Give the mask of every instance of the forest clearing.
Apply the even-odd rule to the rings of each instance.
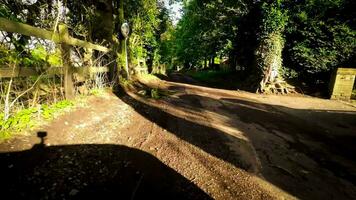
[[[292,0],[240,1],[218,0],[101,0],[95,1],[49,0],[0,0],[0,183],[1,199],[231,199],[356,199],[356,82],[356,39],[355,2],[351,0]]]

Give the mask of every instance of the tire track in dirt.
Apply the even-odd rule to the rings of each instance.
[[[199,101],[203,108],[202,112],[210,126],[223,131],[228,134],[223,135],[229,140],[225,143],[235,154],[236,157],[239,157],[240,166],[245,170],[254,174],[259,175],[261,170],[261,165],[256,152],[253,146],[248,142],[248,138],[239,130],[235,127],[239,126],[233,126],[225,121],[226,117],[232,119],[229,121],[237,121],[230,118],[236,118],[234,116],[228,113],[220,108],[225,104],[220,100],[212,100],[205,98],[199,98],[202,94],[192,89],[186,89],[185,92],[188,95],[194,95],[197,101]],[[236,138],[240,138],[240,140],[236,140]]]

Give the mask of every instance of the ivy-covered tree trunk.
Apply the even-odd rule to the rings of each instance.
[[[257,91],[265,93],[288,93],[288,89],[283,87],[284,82],[280,73],[282,66],[282,51],[284,46],[284,42],[283,35],[287,19],[287,16],[281,5],[282,0],[277,0],[270,3],[265,2],[261,4],[262,17],[259,36],[259,44],[255,52],[257,69],[260,75],[260,83]]]
[[[274,83],[278,82],[278,79],[281,80],[281,73],[280,75],[282,64],[282,52],[284,45],[284,40],[281,32],[277,31],[269,34],[262,39],[256,53],[256,57],[258,68],[260,69],[261,79],[258,90],[261,92],[268,92],[268,86],[272,86]],[[275,90],[272,87],[271,90]],[[275,91],[270,91],[273,92]]]

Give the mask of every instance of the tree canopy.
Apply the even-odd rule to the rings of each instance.
[[[319,0],[287,1],[283,0],[271,1],[248,1],[244,0],[236,1],[190,0],[192,1],[184,1],[183,16],[176,28],[175,56],[181,64],[187,67],[194,66],[201,66],[202,62],[218,56],[227,58],[231,67],[241,66],[246,69],[249,78],[256,79],[255,83],[262,79],[263,87],[274,76],[284,78],[300,78],[306,81],[325,80],[334,68],[342,66],[351,67],[355,65],[356,32],[355,27],[354,10],[355,2],[351,0]]]
[[[183,6],[181,19],[174,25],[165,0],[131,0],[117,1],[113,0],[85,1],[64,0],[52,1],[39,0],[28,3],[21,1],[0,0],[0,16],[13,20],[48,29],[53,29],[60,23],[68,24],[71,35],[89,41],[120,49],[118,57],[119,64],[123,59],[124,52],[123,45],[123,38],[120,32],[121,23],[128,22],[131,28],[128,51],[131,65],[135,66],[143,64],[148,67],[151,73],[155,67],[166,66],[172,68],[179,66],[187,68],[199,68],[218,67],[216,60],[228,65],[231,70],[242,69],[249,81],[256,89],[263,91],[264,87],[284,79],[290,79],[297,78],[312,84],[319,81],[325,82],[336,67],[351,67],[355,65],[356,32],[355,11],[355,2],[351,0],[271,0],[264,1],[250,0],[197,0],[169,1],[170,3],[181,2]],[[22,52],[31,37],[7,33],[4,38],[9,38],[18,52]]]

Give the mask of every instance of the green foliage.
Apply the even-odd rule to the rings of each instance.
[[[139,65],[144,59],[151,73],[155,67],[168,66],[184,66],[188,68],[197,67],[218,57],[227,60],[233,69],[236,65],[242,66],[247,72],[256,77],[265,76],[265,72],[273,65],[278,66],[278,71],[286,77],[290,77],[317,80],[325,73],[325,78],[335,68],[340,66],[355,67],[356,37],[355,0],[305,0],[301,1],[271,0],[261,1],[240,0],[236,1],[226,0],[195,0],[183,1],[183,17],[175,27],[172,23],[169,14],[162,1],[150,0],[132,0],[118,1],[106,0],[98,1],[92,0],[82,1],[64,1],[68,12],[60,17],[60,21],[67,20],[72,35],[97,43],[102,43],[109,46],[113,43],[118,46],[118,41],[123,42],[120,27],[125,19],[131,26],[131,34],[128,43],[129,59],[132,65]],[[61,64],[59,51],[52,54],[47,52],[43,46],[38,46],[31,51],[25,50],[29,43],[30,37],[6,33],[5,36],[10,38],[11,44],[15,51],[0,47],[0,66],[20,65],[28,67],[57,66]],[[56,1],[37,0],[32,6],[27,6],[16,1],[0,0],[0,16],[52,30],[57,12]],[[124,66],[125,60],[123,54],[116,57],[119,70]]]
[[[179,22],[174,35],[175,40],[174,53],[179,65],[192,66],[199,65],[202,61],[216,57],[218,53],[222,56],[229,56],[232,49],[232,43],[235,39],[238,29],[239,19],[247,10],[247,3],[240,1],[232,1],[228,0],[216,1],[203,1],[193,0],[191,1],[187,1],[183,9],[184,13],[182,18]]]
[[[349,11],[350,1],[344,0],[334,1],[330,0],[324,1],[313,1],[309,0],[302,3],[300,3],[293,6],[290,13],[295,13],[291,18],[287,31],[287,37],[285,53],[285,60],[288,66],[298,72],[302,78],[309,77],[313,80],[317,80],[320,73],[331,72],[334,68],[343,66],[350,67],[355,66],[356,34],[355,26],[351,22],[352,11]]]
[[[154,0],[130,0],[125,10],[128,16],[128,20],[132,28],[132,33],[130,37],[130,52],[133,64],[138,65],[141,59],[145,59],[150,71],[151,73],[153,67],[164,63],[171,64],[171,59],[170,55],[171,47],[169,42],[172,29],[172,24],[168,15],[168,11],[161,2]]]
[[[131,88],[133,85],[133,81],[131,80],[129,80],[122,78],[120,79],[119,80],[119,84],[124,88]]]
[[[102,96],[104,94],[105,90],[104,88],[94,88],[90,90],[89,93],[90,94],[96,96]]]
[[[22,22],[21,17],[19,20],[19,16],[18,18],[17,14],[19,11],[14,8],[14,5],[2,3],[1,2],[0,0],[0,17],[6,18],[11,20],[13,21]]]
[[[192,0],[184,2],[183,17],[179,22],[174,33],[174,56],[177,61],[176,65],[191,67],[202,65],[204,60],[213,58],[217,55],[228,57],[231,64],[243,66],[252,77],[266,77],[266,70],[271,69],[273,65],[277,66],[279,74],[287,78],[299,78],[314,81],[322,80],[327,81],[332,70],[337,67],[353,67],[356,63],[356,20],[355,1],[349,0],[321,0],[287,1],[283,0],[253,1],[244,0],[240,1],[215,1],[211,0],[205,1]]]
[[[31,64],[36,63],[37,65],[47,63],[51,66],[60,66],[62,63],[61,55],[60,54],[60,50],[56,49],[57,50],[53,53],[50,53],[46,50],[44,46],[40,45],[38,45],[29,53],[31,53],[31,57],[29,58],[32,62],[33,63]]]
[[[12,129],[12,130],[19,131],[27,127],[32,127],[34,123],[34,121],[31,121],[31,119],[37,111],[37,109],[35,108],[28,108],[30,109],[25,109],[18,112],[14,115],[9,118],[9,119],[5,121],[1,121],[0,126],[2,131],[3,130]]]
[[[151,98],[156,99],[160,99],[161,97],[161,95],[158,89],[154,88],[150,90],[150,94]]]
[[[51,105],[42,105],[41,108],[41,115],[43,118],[48,120],[51,119],[65,110],[65,109],[70,108],[75,105],[74,104],[72,101],[67,100],[63,100]]]
[[[50,65],[51,66],[61,66],[62,64],[62,60],[60,50],[57,49],[54,53],[48,55],[47,60],[47,61]]]
[[[4,46],[2,45],[0,45],[0,65],[3,66],[8,66],[8,67],[14,64],[18,63],[19,58],[18,57],[16,52],[12,51]]]
[[[270,37],[267,35],[278,32],[283,32],[288,19],[287,11],[283,9],[282,8],[281,4],[282,4],[281,0],[276,0],[278,1],[272,1],[272,3],[264,2],[261,7],[262,12],[261,35],[260,37]]]
[[[282,66],[280,69],[279,74],[285,79],[291,79],[296,78],[298,77],[298,73],[293,69]]]
[[[53,53],[48,53],[44,46],[40,45],[37,45],[34,49],[30,50],[27,50],[30,52],[18,52],[5,47],[5,46],[0,45],[0,65],[10,67],[16,66],[29,67],[37,67],[42,68],[45,66],[60,66],[62,62],[61,58],[60,51],[58,50]]]
[[[197,71],[195,70],[187,71],[186,73],[195,80],[199,81],[199,83],[203,84],[210,87],[216,88],[220,88],[225,89],[234,90],[237,88],[242,89],[246,89],[244,90],[250,89],[250,83],[253,81],[247,82],[249,81],[244,81],[245,75],[236,71],[231,69],[226,69],[228,70],[201,70]]]
[[[32,58],[36,61],[46,61],[47,56],[47,52],[46,49],[42,46],[38,46],[31,51]]]
[[[213,80],[220,79],[220,77],[222,77],[232,72],[228,71],[219,71],[211,70],[207,70],[205,71],[188,71],[187,74],[196,80],[204,82],[208,82]]]
[[[73,102],[67,100],[63,100],[51,105],[43,105],[37,108],[33,108],[23,109],[19,111],[13,115],[7,120],[0,120],[0,138],[2,139],[10,137],[11,135],[10,133],[18,132],[28,128],[32,128],[38,124],[38,121],[41,121],[43,119],[48,120],[52,119],[57,115],[74,106]]]
[[[156,99],[161,99],[162,97],[167,96],[172,94],[172,92],[163,90],[156,88],[150,88],[146,90],[143,90],[139,91],[139,95],[140,94],[149,98],[155,99],[158,100]]]

